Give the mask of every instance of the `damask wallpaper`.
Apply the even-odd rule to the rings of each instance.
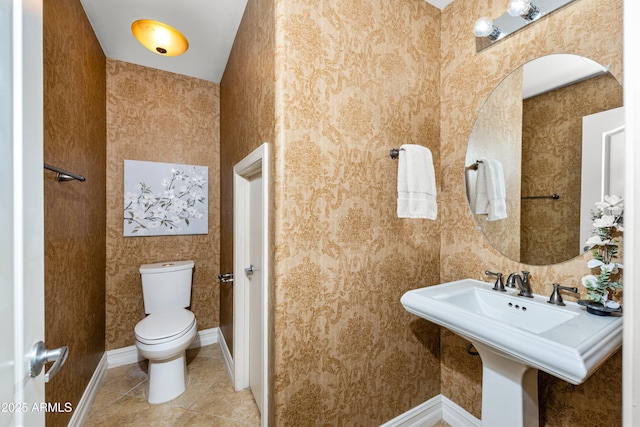
[[[275,142],[275,62],[275,35],[274,4],[272,0],[254,1],[250,0],[247,4],[220,86],[220,189],[221,205],[220,272],[233,272],[233,166],[265,142],[271,143]],[[233,353],[233,284],[220,284],[220,330],[229,350]],[[274,241],[273,235],[274,231],[273,221],[270,225],[270,240]],[[270,208],[273,219],[274,201],[270,200]],[[271,170],[275,170],[272,157],[271,162]],[[269,291],[273,293],[273,283]],[[273,295],[268,298],[273,301]]]
[[[475,53],[475,40],[470,28],[479,16],[499,16],[504,13],[504,2],[487,0],[473,1],[456,0],[442,12],[442,56],[441,153],[443,190],[442,194],[443,222],[441,230],[441,259],[440,278],[442,282],[468,277],[483,279],[485,269],[507,273],[525,269],[531,271],[533,292],[549,296],[554,282],[581,288],[577,280],[589,271],[586,267],[587,254],[565,263],[548,266],[532,266],[514,262],[496,252],[476,229],[471,215],[466,206],[463,173],[466,146],[478,109],[495,86],[514,69],[533,58],[550,53],[573,53],[588,57],[602,64],[611,64],[611,73],[622,82],[622,1],[578,0],[520,32],[480,53]],[[540,374],[539,390],[541,426],[558,426],[621,425],[621,356],[619,351],[584,384],[572,390],[565,383],[545,374]],[[442,331],[442,393],[477,417],[481,417],[481,365],[462,350],[465,342],[453,334]]]
[[[429,147],[434,155],[437,185],[441,185],[439,154],[440,114],[440,11],[422,0],[366,1],[362,0],[296,1],[285,0],[276,3],[276,116],[276,161],[275,330],[274,349],[275,425],[287,426],[340,425],[379,425],[440,393],[439,331],[436,326],[409,315],[398,302],[405,291],[439,282],[440,224],[449,219],[428,220],[403,220],[396,218],[396,186],[397,162],[389,159],[389,149],[408,142]]]
[[[55,173],[44,170],[44,257],[45,335],[48,348],[70,347],[65,365],[45,387],[46,402],[68,402],[76,409],[104,353],[105,347],[105,272],[106,142],[105,57],[78,0],[61,0],[54,2],[43,2],[43,101],[44,136],[43,147],[44,162],[85,176],[86,181],[57,182]],[[48,427],[68,426],[72,413],[49,411],[44,417]]]
[[[143,304],[141,282],[138,267],[143,264],[166,261],[191,259],[195,261],[191,303],[200,330],[218,326],[219,312],[218,306],[219,240],[219,86],[215,83],[110,59],[107,59],[107,224],[106,251],[106,350],[134,345],[133,327],[145,316]],[[124,159],[208,166],[208,204],[208,235],[156,236],[132,238],[123,237],[123,177]]]
[[[512,262],[492,249],[477,230],[466,205],[463,174],[466,144],[478,110],[494,86],[516,67],[533,57],[558,50],[575,52],[612,65],[613,74],[621,78],[621,33],[603,34],[606,28],[621,28],[621,1],[581,0],[519,34],[477,55],[471,28],[478,16],[503,14],[503,2],[457,0],[442,12],[421,1],[330,1],[280,0],[273,3],[250,0],[221,85],[222,133],[222,266],[232,268],[229,240],[232,236],[229,199],[232,165],[264,141],[274,143],[275,197],[273,230],[275,243],[273,296],[273,384],[271,420],[273,425],[376,425],[385,422],[441,392],[480,418],[481,362],[465,352],[467,342],[403,311],[398,299],[407,290],[465,277],[482,278],[485,269],[507,272],[530,268],[535,292],[550,293],[552,281],[569,284],[585,272],[585,257],[557,266],[531,267]],[[618,423],[620,393],[621,358],[618,353],[589,381],[574,391],[547,374],[540,374],[541,425],[592,425],[590,421]],[[434,152],[440,211],[437,222],[395,219],[396,163],[388,159],[388,150],[406,142],[423,144]],[[231,335],[230,288],[222,299],[225,340]],[[595,392],[605,377],[614,378],[604,386],[611,401],[603,402]]]
[[[196,260],[192,306],[201,330],[219,325],[217,273],[232,269],[231,167],[264,141],[274,144],[273,258],[272,321],[273,424],[278,426],[349,425],[379,425],[440,393],[481,418],[481,362],[465,352],[465,340],[405,312],[398,300],[407,290],[465,277],[482,278],[484,269],[507,272],[529,269],[535,293],[550,294],[552,282],[570,285],[586,272],[587,255],[554,266],[530,266],[511,261],[490,247],[476,227],[466,205],[463,173],[466,146],[477,112],[493,87],[515,68],[536,56],[559,52],[578,53],[610,66],[613,74],[622,82],[622,2],[618,0],[578,0],[520,33],[478,54],[471,28],[478,16],[504,14],[504,2],[456,0],[442,12],[421,0],[326,0],[250,0],[221,85],[108,59],[106,63],[106,350],[133,345],[133,327],[144,315],[138,265],[171,258]],[[209,235],[124,239],[122,235],[122,171],[124,159],[208,165],[209,171]],[[584,384],[575,388],[541,372],[539,388],[541,426],[621,425],[621,356],[618,352]],[[395,215],[396,163],[388,158],[389,148],[413,142],[429,147],[434,154],[439,208],[438,221],[398,219]],[[227,319],[232,318],[228,291],[222,298]]]

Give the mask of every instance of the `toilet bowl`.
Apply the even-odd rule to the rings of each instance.
[[[136,346],[140,355],[148,360],[148,388],[147,399],[149,403],[162,403],[174,399],[185,391],[187,383],[185,352],[197,334],[197,322],[193,313],[185,308],[190,305],[192,270],[194,265],[193,261],[177,261],[172,262],[142,265],[140,269],[142,281],[145,311],[148,315],[137,323],[134,329]]]
[[[136,347],[141,355],[148,360],[148,403],[162,403],[173,399],[184,392],[187,381],[186,370],[185,351],[193,340],[197,332],[197,323],[192,312],[185,309],[178,309],[152,313],[138,323],[135,328]]]

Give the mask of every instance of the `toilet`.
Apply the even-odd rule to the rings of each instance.
[[[142,265],[139,269],[141,276],[145,311],[148,315],[135,326],[135,344],[139,352],[148,362],[148,402],[154,404],[166,402],[175,398],[184,392],[187,383],[185,352],[197,333],[197,324],[194,314],[185,308],[190,306],[191,291],[194,262],[189,260]]]

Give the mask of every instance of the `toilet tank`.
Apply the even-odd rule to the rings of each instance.
[[[194,263],[191,259],[186,261],[174,261],[151,264],[147,264],[140,266],[139,271],[141,275],[145,313],[149,314],[154,312],[177,308],[185,308],[190,306],[191,291],[192,283],[192,275]]]

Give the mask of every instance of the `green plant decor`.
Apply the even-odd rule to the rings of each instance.
[[[598,269],[597,274],[590,274],[582,277],[582,284],[587,290],[587,299],[595,303],[600,303],[604,307],[615,309],[620,307],[619,303],[608,298],[616,291],[622,289],[622,264],[617,262],[619,242],[616,237],[622,237],[623,227],[623,216],[624,206],[622,197],[614,195],[604,196],[604,201],[596,203],[596,209],[591,211],[593,224],[592,236],[586,242],[586,250],[591,248],[594,258],[588,261],[587,266],[593,270]]]

